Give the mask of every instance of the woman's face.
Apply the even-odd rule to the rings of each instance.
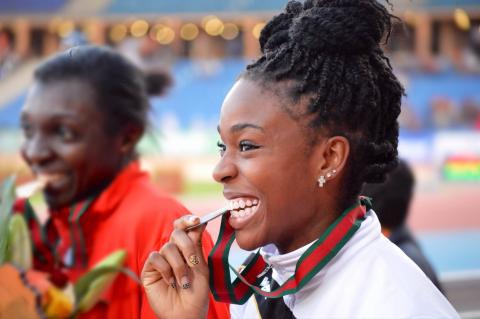
[[[123,156],[121,150],[121,138],[117,136],[109,136],[105,129],[105,115],[98,110],[95,104],[94,92],[89,85],[78,80],[55,81],[47,84],[35,83],[30,90],[21,115],[21,124],[25,137],[21,149],[21,153],[24,159],[36,176],[45,178],[49,181],[44,191],[47,202],[51,208],[59,208],[86,197],[106,186],[119,171]]]
[[[241,79],[235,84],[226,97],[221,110],[219,130],[222,141],[220,147],[222,156],[213,173],[214,179],[224,185],[224,195],[234,208],[229,221],[236,232],[236,239],[241,248],[251,250],[270,243],[276,244],[280,251],[287,252],[303,246],[318,236],[318,197],[315,152],[309,151],[310,144],[306,138],[306,129],[300,123],[285,112],[281,99],[251,80]]]

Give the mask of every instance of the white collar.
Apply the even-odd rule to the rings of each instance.
[[[302,289],[302,293],[307,292],[316,287],[321,279],[340,257],[347,259],[374,239],[381,235],[380,224],[376,215],[373,210],[369,210],[366,215],[366,220],[362,222],[361,227],[347,243],[329,263]],[[314,242],[308,244],[286,254],[280,254],[276,246],[272,244],[265,246],[260,249],[260,253],[266,262],[272,267],[273,271],[272,275],[274,280],[281,285],[295,273],[296,263],[301,256]]]
[[[280,254],[276,246],[273,244],[268,245],[261,248],[260,253],[264,260],[274,269],[281,274],[288,273],[290,277],[295,271],[296,264],[298,260],[301,256],[314,242],[310,243],[291,252],[284,254]]]

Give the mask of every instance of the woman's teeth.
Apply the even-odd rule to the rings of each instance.
[[[248,216],[256,212],[257,210],[259,201],[256,199],[237,199],[229,201],[229,204],[231,216],[235,218],[243,218]]]
[[[47,184],[53,182],[62,178],[62,175],[58,174],[39,174],[37,179],[43,184]]]
[[[47,184],[59,179],[62,175],[54,174],[39,174],[36,179],[37,180],[20,185],[16,188],[16,193],[17,197],[22,198],[26,198],[30,197],[39,191],[43,190],[47,185]]]

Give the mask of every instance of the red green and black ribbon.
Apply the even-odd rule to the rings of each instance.
[[[365,219],[366,211],[372,207],[368,198],[361,197],[356,204],[344,211],[327,229],[302,255],[296,265],[295,273],[281,286],[270,292],[264,291],[258,286],[263,279],[263,272],[268,266],[258,251],[250,262],[239,272],[229,265],[228,260],[229,252],[235,237],[234,229],[227,222],[229,214],[223,215],[218,239],[209,256],[210,288],[216,300],[236,304],[244,304],[254,292],[267,298],[278,298],[298,292],[335,256],[354,234]],[[232,284],[230,270],[238,276]]]
[[[85,268],[87,265],[87,255],[83,233],[80,224],[80,219],[88,210],[95,198],[93,195],[92,197],[78,204],[74,204],[70,207],[68,219],[71,242],[60,242],[60,237],[51,217],[48,219],[45,225],[42,226],[38,220],[34,211],[28,200],[24,198],[17,199],[14,206],[14,212],[22,214],[25,218],[30,231],[33,245],[34,261],[34,265],[35,269],[48,272],[53,272],[57,269],[64,267],[81,267]],[[66,266],[61,258],[71,246],[73,250],[72,257],[72,263]]]
[[[88,259],[85,242],[84,235],[80,223],[80,219],[87,211],[94,199],[93,197],[89,198],[80,204],[75,204],[71,206],[69,214],[69,225],[71,241],[72,242],[71,247],[73,248],[72,261],[70,266],[77,265],[81,265],[81,267],[86,268]]]

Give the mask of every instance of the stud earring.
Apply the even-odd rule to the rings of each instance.
[[[334,170],[330,171],[332,172],[327,172],[326,177],[327,179],[333,177],[333,176],[336,172],[335,168]],[[321,186],[319,187],[323,187],[323,186],[326,182],[325,178],[322,176],[320,177],[322,180],[323,181]],[[320,183],[320,178],[319,180],[319,185]]]
[[[320,187],[324,187],[324,185],[326,182],[326,180],[324,176],[322,175],[318,178],[317,182],[318,181],[319,188]]]
[[[333,177],[334,173],[335,175],[337,171],[335,169],[333,170],[332,171],[327,173],[326,176],[328,178],[329,178]]]

